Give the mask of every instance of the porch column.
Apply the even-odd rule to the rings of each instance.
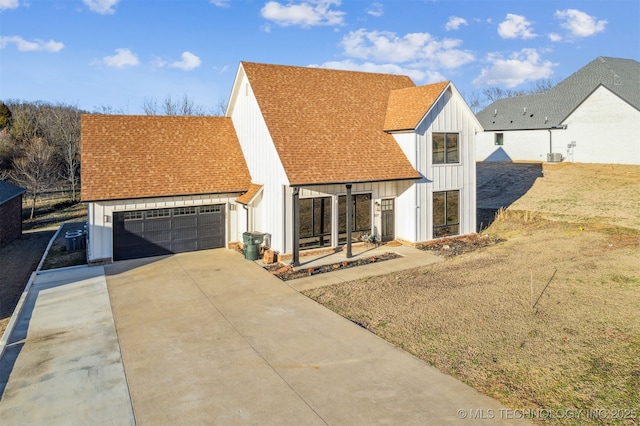
[[[352,255],[352,193],[351,195],[352,185],[347,183],[346,188],[346,216],[347,250],[346,257],[351,259]]]
[[[300,221],[299,208],[299,187],[293,187],[292,205],[293,209],[293,236],[292,259],[291,266],[299,266],[299,232],[300,226],[299,219]]]

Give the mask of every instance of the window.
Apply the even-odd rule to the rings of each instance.
[[[200,214],[217,213],[221,213],[222,209],[220,205],[211,205],[207,206],[202,206],[198,209]]]
[[[458,133],[433,133],[432,137],[433,141],[432,147],[433,151],[433,164],[438,164],[459,163],[459,137]]]
[[[174,208],[174,216],[196,215],[196,207],[180,207],[178,208]]]
[[[439,238],[447,236],[459,234],[459,191],[447,191],[443,192],[433,192],[433,238]]]
[[[371,232],[371,203],[372,201],[371,194],[352,194],[352,222],[351,226],[352,230],[352,242],[357,242],[358,240],[359,234],[364,232],[369,233]],[[342,244],[346,243],[346,195],[340,195],[338,201],[339,227],[339,243]]]
[[[150,210],[146,212],[146,218],[149,219],[168,217],[172,216],[171,215],[171,211],[168,209],[159,209],[155,210]]]
[[[299,209],[300,219],[300,246],[305,249],[329,246],[331,243],[331,222],[332,218],[331,197],[320,197],[316,198],[310,198],[300,199]]]
[[[143,212],[141,211],[135,211],[131,212],[125,212],[124,215],[124,219],[125,221],[132,220],[138,220],[143,218]]]
[[[495,137],[494,141],[495,145],[497,145],[502,146],[504,143],[504,134],[502,133],[495,133]]]

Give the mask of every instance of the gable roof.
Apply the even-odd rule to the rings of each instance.
[[[261,191],[263,189],[263,185],[252,183],[247,191],[247,192],[236,198],[236,201],[242,204],[247,205],[251,203],[254,199]]]
[[[594,92],[596,88],[602,85],[635,108],[640,110],[640,63],[634,60],[603,57],[599,57],[582,68],[546,92],[538,94],[501,99],[496,101],[477,114],[478,119],[486,130],[509,130],[546,129],[558,126],[587,98]]]
[[[419,174],[412,166],[392,136],[383,131],[389,96],[392,90],[415,86],[409,77],[405,76],[313,68],[263,64],[242,62],[241,66],[248,79],[290,184],[299,185],[414,179],[419,178]]]
[[[1,205],[20,195],[24,194],[27,190],[8,182],[0,180],[0,205]]]
[[[449,81],[415,87],[409,87],[401,89],[392,90],[389,96],[389,102],[386,114],[384,129],[386,131],[412,130],[416,128],[420,121],[436,101],[444,90],[449,85]]]
[[[81,119],[81,192],[83,201],[233,192],[243,192],[249,188],[251,179],[231,119],[222,117],[141,116],[84,114]]]

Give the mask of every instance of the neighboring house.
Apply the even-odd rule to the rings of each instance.
[[[475,135],[483,129],[453,84],[448,82],[418,87],[406,76],[260,64],[242,62],[238,70],[225,117],[140,117],[83,115],[82,122],[82,196],[89,209],[89,262],[109,261],[152,254],[229,246],[242,242],[243,231],[267,232],[270,247],[297,264],[301,250],[331,250],[345,245],[348,254],[352,244],[369,235],[413,244],[442,236],[475,233]],[[203,217],[202,207],[219,209],[222,226],[214,243],[198,231],[199,222]],[[169,243],[180,235],[188,207],[192,245]],[[212,131],[219,126],[224,132]]]
[[[22,196],[26,190],[11,183],[0,180],[0,248],[22,235]]]
[[[640,63],[634,60],[603,57],[599,57],[545,93],[501,99],[479,112],[476,116],[486,131],[477,136],[477,161],[563,161],[593,163],[640,164]]]

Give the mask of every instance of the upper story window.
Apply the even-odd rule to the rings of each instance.
[[[432,147],[433,151],[433,164],[443,164],[458,163],[460,162],[459,155],[459,133],[433,133],[432,137],[433,139]]]
[[[495,135],[494,144],[500,146],[504,145],[504,134],[502,133],[495,133]]]

